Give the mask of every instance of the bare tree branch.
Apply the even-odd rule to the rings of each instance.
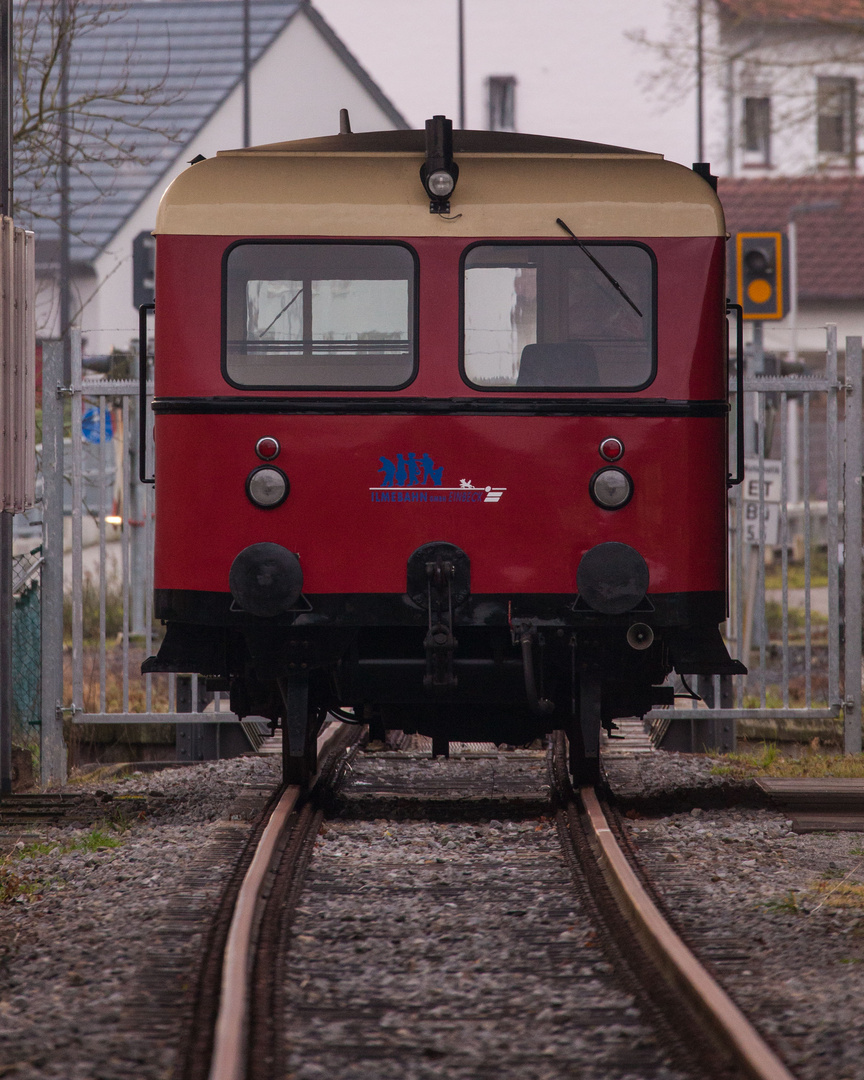
[[[159,122],[159,109],[179,99],[179,93],[168,90],[168,60],[163,74],[145,85],[133,75],[137,41],[130,41],[118,70],[114,60],[109,70],[104,56],[97,70],[82,71],[75,49],[88,36],[123,20],[127,9],[121,4],[67,0],[64,13],[60,0],[20,0],[15,7],[14,35],[15,91],[13,140],[16,169],[16,213],[22,210],[33,219],[57,220],[57,213],[49,197],[57,197],[62,159],[61,128],[63,117],[60,89],[64,54],[68,46],[68,104],[65,113],[68,135],[70,172],[85,178],[92,191],[81,203],[80,185],[76,193],[76,211],[108,195],[114,173],[129,162],[147,165],[162,155],[166,147],[181,137]]]
[[[838,18],[782,21],[779,17],[783,5],[778,5],[778,21],[765,21],[766,13],[772,6],[764,0],[739,0],[733,13],[728,6],[706,0],[705,17],[715,14],[717,30],[712,43],[706,43],[703,56],[706,76],[713,76],[718,86],[722,86],[730,63],[746,65],[752,75],[777,86],[778,93],[794,98],[802,95],[801,80],[789,76],[812,75],[814,70],[829,65],[864,65],[864,23],[843,21]],[[663,38],[652,38],[643,30],[628,31],[625,36],[654,56],[654,69],[642,77],[643,88],[668,107],[679,102],[681,94],[691,91],[695,85],[696,55],[696,0],[668,0],[668,30]],[[805,25],[811,30],[810,34],[801,33]]]

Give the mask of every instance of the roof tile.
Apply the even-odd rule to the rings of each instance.
[[[114,123],[116,140],[145,161],[126,160],[117,168],[102,159],[70,170],[72,257],[77,263],[95,258],[242,78],[243,0],[161,0],[135,0],[74,39],[70,64],[70,101],[98,86],[113,87],[128,80],[128,98],[159,84],[164,101],[148,124],[153,130],[134,129],[153,112],[153,106],[111,101],[98,104],[99,117],[86,122],[95,133],[104,132]],[[15,175],[17,201],[32,212],[17,214],[22,224],[36,226],[38,246],[45,252],[57,251],[57,179]],[[275,40],[302,6],[301,0],[255,0],[250,6],[251,56],[253,65]],[[390,116],[395,126],[405,126],[405,121],[311,5],[306,13],[339,56]],[[104,5],[93,3],[85,6],[104,11]]]
[[[864,177],[833,178],[802,177],[783,179],[719,179],[718,192],[726,214],[727,230],[732,234],[742,231],[786,231],[793,211],[797,223],[799,295],[800,299],[864,300]],[[805,207],[831,201],[837,204],[833,209],[810,212]]]
[[[864,21],[864,0],[719,0],[720,7],[736,18],[747,21],[754,20],[845,23]]]

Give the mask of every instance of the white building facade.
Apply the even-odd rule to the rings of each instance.
[[[163,3],[131,3],[122,16],[128,23],[128,40],[149,37],[152,51],[149,70],[164,73],[171,99],[164,111],[164,131],[172,135],[146,165],[131,162],[117,170],[104,197],[89,203],[72,192],[72,319],[82,330],[86,356],[128,351],[138,336],[138,313],[133,303],[132,252],[134,238],[153,229],[161,194],[192,158],[244,145],[244,89],[240,61],[242,4],[233,0],[189,4],[170,1]],[[258,6],[249,81],[250,143],[267,143],[339,132],[339,109],[347,107],[356,130],[390,129],[407,126],[404,119],[315,10],[305,3],[269,3]],[[37,243],[51,254],[41,259],[38,322],[40,336],[51,338],[59,335],[55,224],[50,222],[36,223]],[[230,58],[231,67],[220,65],[217,48]],[[85,42],[89,50],[99,49],[99,41]],[[188,33],[200,24],[200,37]]]

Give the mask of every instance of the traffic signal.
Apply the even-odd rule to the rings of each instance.
[[[787,306],[786,265],[786,236],[779,232],[739,232],[736,236],[736,253],[737,299],[743,310],[743,319],[756,320],[778,320],[785,317]]]
[[[133,305],[137,310],[141,305],[154,302],[155,293],[155,239],[150,231],[143,231],[134,238],[132,258],[133,270]]]

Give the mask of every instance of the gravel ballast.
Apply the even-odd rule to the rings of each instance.
[[[667,801],[671,792],[685,792],[689,810],[657,817],[637,816],[625,822],[639,859],[677,929],[801,1080],[861,1080],[864,1076],[864,1012],[861,1007],[864,957],[864,835],[851,832],[795,834],[785,815],[768,809],[712,809],[717,790],[729,781],[713,773],[719,762],[699,756],[657,753],[617,757],[606,763],[612,791],[626,800],[642,791],[655,791]],[[753,780],[735,785],[746,795],[755,797]]]
[[[172,1076],[179,1036],[206,925],[249,831],[248,818],[277,781],[279,763],[267,758],[245,758],[149,774],[137,774],[109,786],[113,798],[106,802],[106,821],[92,828],[34,827],[1,830],[2,851],[27,850],[38,843],[40,851],[5,863],[22,882],[20,896],[0,905],[0,1076],[17,1080],[131,1080],[161,1080]],[[144,820],[123,818],[123,795],[149,794],[151,808]],[[69,791],[108,790],[103,784],[69,786]]]
[[[4,827],[0,832],[0,851],[8,853],[15,844],[47,843],[54,850],[5,862],[22,881],[22,892],[0,906],[0,1076],[21,1080],[122,1080],[171,1077],[206,921],[248,834],[250,820],[279,778],[277,759],[245,758],[69,787],[68,791],[105,790],[106,821],[98,829],[120,846],[101,847],[91,828],[55,826]],[[651,794],[671,805],[685,791],[682,803],[655,816],[632,804],[626,826],[643,866],[690,944],[709,961],[723,983],[802,1079],[864,1080],[864,1012],[860,1005],[864,948],[864,872],[864,836],[850,833],[795,835],[782,815],[759,807],[751,780],[737,785],[743,807],[719,810],[714,801],[734,794],[735,786],[710,771],[717,763],[694,755],[618,753],[607,764],[613,790],[623,801]],[[418,859],[443,858],[448,871],[457,875],[459,860],[486,846],[472,828],[451,826],[450,843],[439,852],[431,836],[418,835]],[[123,820],[123,794],[149,794],[146,817]],[[462,792],[469,771],[453,761],[415,765],[418,781],[426,772],[452,769]],[[492,790],[502,772],[491,757],[484,773]],[[322,845],[336,853],[344,824]],[[385,759],[369,775],[387,776]]]

